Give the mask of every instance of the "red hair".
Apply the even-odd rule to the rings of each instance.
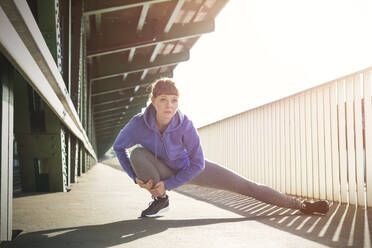
[[[156,97],[160,95],[174,95],[179,96],[179,92],[173,80],[169,78],[162,78],[155,81],[155,82],[152,87],[152,97]]]

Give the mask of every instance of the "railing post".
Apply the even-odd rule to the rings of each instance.
[[[365,131],[365,141],[366,139],[365,147],[366,169],[366,173],[367,195],[367,203],[368,207],[372,207],[372,116],[371,93],[371,70],[363,72],[363,86],[364,102],[365,124],[364,123]]]

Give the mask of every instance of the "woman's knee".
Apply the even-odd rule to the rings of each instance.
[[[142,147],[138,147],[133,150],[132,151],[130,155],[130,161],[133,169],[135,173],[138,178],[144,181],[151,179],[155,182],[157,183],[160,179],[159,173],[158,172],[154,166],[151,156],[153,156],[151,152]]]
[[[131,151],[130,156],[130,160],[132,164],[143,164],[148,161],[148,152],[145,148],[141,147],[136,147],[135,149]]]

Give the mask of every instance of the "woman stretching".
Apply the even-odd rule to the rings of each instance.
[[[134,116],[131,120],[120,132],[114,144],[114,149],[121,165],[127,174],[141,187],[149,191],[153,198],[153,201],[148,208],[142,211],[141,217],[154,217],[169,209],[169,199],[166,192],[187,183],[231,191],[252,197],[264,202],[282,207],[297,209],[306,214],[319,213],[327,213],[329,209],[329,204],[327,200],[311,201],[302,201],[298,199],[284,194],[265,185],[258,184],[240,176],[231,171],[205,159],[204,158],[198,134],[192,122],[178,108],[179,91],[172,79],[164,78],[156,81],[152,89],[151,103],[146,109],[144,113]],[[129,157],[126,149],[136,146],[131,152]]]

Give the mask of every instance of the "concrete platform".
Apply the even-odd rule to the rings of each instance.
[[[84,174],[68,193],[54,193],[25,195],[14,199],[14,229],[24,230],[13,242],[2,243],[0,247],[25,247],[29,248],[58,247],[80,248],[117,247],[221,247],[225,248],[234,247],[302,247],[371,247],[372,211],[344,205],[332,205],[331,210],[326,216],[307,216],[296,211],[280,208],[257,201],[251,198],[228,192],[189,185],[184,186],[175,191],[170,192],[170,203],[171,210],[161,217],[153,219],[142,219],[138,217],[142,209],[146,208],[151,199],[147,193],[132,182],[119,166],[98,164]]]

